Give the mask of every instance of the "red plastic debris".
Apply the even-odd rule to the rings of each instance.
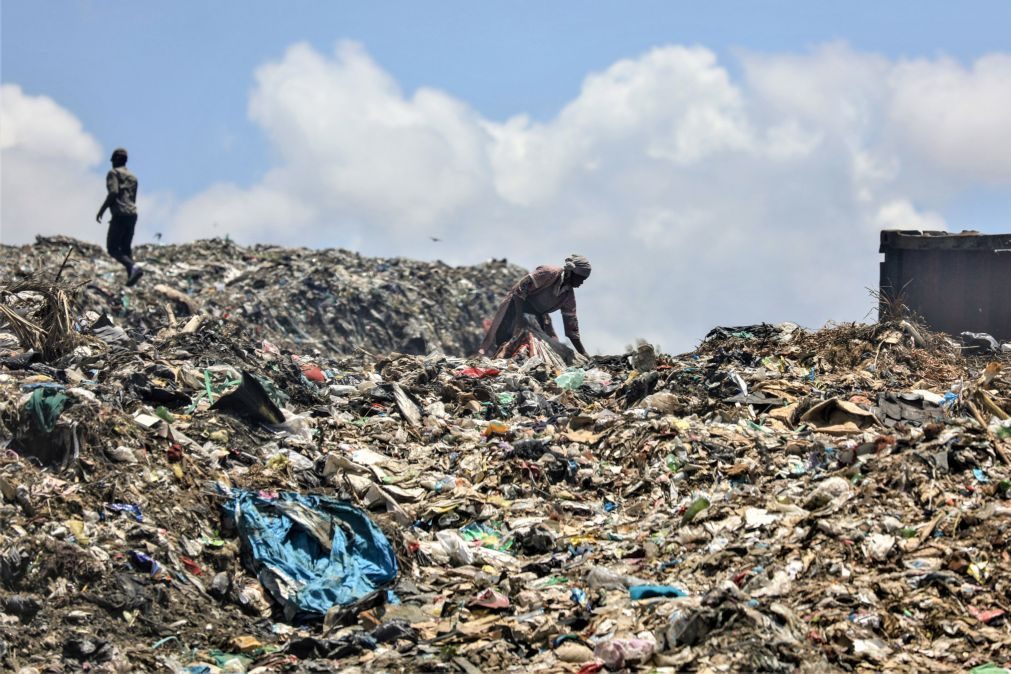
[[[500,374],[500,370],[493,368],[468,367],[457,371],[457,376],[481,379],[496,376]]]
[[[181,461],[183,457],[183,448],[178,444],[173,444],[166,450],[167,460],[171,463],[175,463]]]
[[[968,610],[970,614],[982,623],[987,624],[996,619],[1005,615],[1005,611],[998,609],[981,610],[970,606]]]
[[[179,560],[186,566],[189,571],[195,575],[202,575],[202,569],[195,561],[188,557],[180,555]]]
[[[318,383],[326,383],[326,377],[323,371],[315,364],[306,364],[301,367],[303,375],[311,381]]]

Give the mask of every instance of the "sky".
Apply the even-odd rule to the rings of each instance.
[[[370,255],[440,259],[458,265],[505,257],[526,267],[559,263],[568,253],[581,252],[594,262],[593,276],[577,293],[584,343],[593,352],[614,352],[642,337],[672,351],[690,350],[712,326],[791,321],[814,329],[830,321],[873,320],[881,228],[1011,231],[1011,3],[1005,2],[550,2],[158,2],[3,0],[0,12],[0,243],[15,244],[56,232],[102,243],[106,227],[94,221],[112,148],[125,145],[141,185],[137,242],[180,242],[226,235],[240,242],[351,248]]]

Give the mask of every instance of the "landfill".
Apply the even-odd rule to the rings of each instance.
[[[500,299],[526,271],[501,259],[463,268],[399,258],[371,258],[341,249],[314,250],[262,245],[244,247],[224,238],[177,245],[137,245],[136,256],[145,272],[143,283],[131,288],[124,288],[122,267],[95,245],[62,236],[38,237],[36,244],[20,247],[0,246],[0,279],[23,278],[44,270],[72,286],[80,286],[80,308],[114,316],[122,327],[150,334],[165,326],[194,330],[200,320],[221,318],[232,328],[250,329],[252,336],[267,339],[282,348],[343,354],[362,349],[373,354],[389,353],[426,354],[436,351],[457,355],[476,353],[484,333],[483,321],[492,315]]]
[[[145,249],[143,283],[124,292],[99,254],[63,239],[1,250],[0,318],[0,669],[15,672],[527,672],[700,672],[1011,672],[1011,357],[997,350],[983,354],[910,322],[831,325],[813,332],[788,323],[714,328],[690,354],[663,354],[647,343],[570,366],[531,350],[510,359],[472,358],[483,321],[518,273],[504,262],[462,269],[434,263],[371,260],[348,253],[240,247],[223,241]],[[414,322],[387,322],[401,311]]]

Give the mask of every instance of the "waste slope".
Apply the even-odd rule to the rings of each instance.
[[[499,360],[391,354],[337,357],[272,342],[210,301],[186,318],[184,301],[166,300],[110,319],[89,310],[74,314],[74,336],[47,354],[41,334],[0,323],[0,670],[22,673],[135,671],[198,674],[290,672],[568,672],[629,671],[894,672],[1001,671],[1011,664],[1011,357],[1000,352],[970,357],[958,342],[902,324],[845,325],[809,332],[790,324],[716,328],[691,354],[662,354],[650,345],[565,369],[541,358]],[[27,318],[46,315],[49,298],[74,288],[0,294],[7,309]]]
[[[244,247],[228,240],[214,239],[179,245],[138,245],[135,256],[146,272],[140,284],[125,289],[122,268],[97,246],[65,237],[39,237],[35,244],[18,247],[0,245],[0,279],[52,279],[59,269],[60,281],[82,288],[81,308],[111,314],[128,330],[152,333],[166,323],[184,325],[193,320],[221,319],[254,337],[305,353],[350,354],[361,348],[375,355],[396,352],[421,355],[435,351],[460,356],[475,353],[483,336],[483,322],[491,317],[504,294],[526,271],[501,259],[467,267],[397,258],[374,258],[339,249],[321,250],[260,245]],[[69,252],[64,268],[59,266]]]

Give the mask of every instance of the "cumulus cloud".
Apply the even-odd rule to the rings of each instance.
[[[438,91],[423,88],[407,98],[393,79],[371,60],[360,45],[344,42],[330,59],[306,45],[294,45],[280,62],[263,66],[256,74],[257,85],[249,105],[250,117],[265,130],[285,163],[270,174],[261,187],[297,201],[304,215],[330,219],[363,221],[396,231],[422,226],[438,228],[463,208],[476,206],[483,195],[488,197],[489,169],[486,153],[489,138],[480,125],[480,118],[462,102]]]
[[[962,173],[963,177],[1000,185],[1011,185],[1011,124],[1008,113],[1011,107],[1011,54],[994,54],[979,59],[968,69],[949,59],[934,61],[918,60],[900,64],[891,75],[889,84],[894,92],[888,103],[888,115],[901,141],[909,152],[953,173]]]
[[[461,99],[429,87],[407,92],[358,44],[342,43],[329,55],[302,43],[257,70],[248,113],[273,145],[279,161],[254,185],[218,184],[153,216],[172,241],[225,233],[241,241],[359,248],[371,254],[435,257],[459,263],[504,256],[528,266],[559,262],[568,252],[582,252],[594,260],[594,276],[578,293],[585,341],[592,350],[613,351],[643,336],[671,349],[690,348],[712,325],[791,320],[815,327],[828,320],[860,320],[874,305],[866,290],[876,284],[878,228],[944,229],[944,207],[963,190],[982,184],[1002,187],[1011,183],[1011,117],[1001,114],[1010,104],[1011,55],[993,54],[966,66],[945,58],[897,62],[832,43],[803,54],[742,54],[737,78],[705,47],[662,46],[587,75],[578,94],[551,119],[536,121],[521,113],[502,122],[485,118]],[[91,164],[67,156],[64,163],[85,171]]]
[[[0,86],[0,152],[3,156],[0,174],[0,242],[19,243],[33,240],[35,235],[70,234],[86,239],[100,240],[105,231],[87,214],[96,212],[102,197],[102,176],[92,173],[102,154],[97,141],[85,131],[77,118],[48,97],[28,95],[18,85],[4,84]]]

